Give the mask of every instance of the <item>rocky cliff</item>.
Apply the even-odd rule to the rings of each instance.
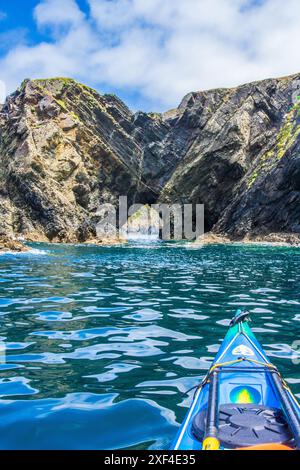
[[[161,114],[132,113],[115,95],[103,95],[71,79],[25,80],[0,110],[0,237],[23,237],[27,239],[61,242],[82,242],[96,238],[97,208],[103,202],[116,203],[119,195],[128,195],[129,203],[179,202],[205,203],[206,229],[236,239],[274,237],[297,238],[300,233],[300,96],[300,75],[277,79],[271,79],[234,88],[191,93],[185,97],[177,109]]]

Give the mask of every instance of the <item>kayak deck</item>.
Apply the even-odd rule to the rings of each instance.
[[[171,448],[175,450],[202,450],[207,418],[207,411],[209,407],[211,377],[215,370],[218,382],[217,387],[217,404],[211,404],[217,407],[217,430],[220,441],[221,449],[232,449],[270,442],[279,443],[291,443],[293,436],[285,421],[285,415],[273,375],[278,374],[277,370],[269,361],[248,324],[245,314],[239,311],[236,315],[205,380],[196,390],[192,404]],[[300,411],[298,403],[284,383],[292,411],[300,424]]]

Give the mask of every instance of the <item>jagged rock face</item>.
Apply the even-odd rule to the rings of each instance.
[[[293,90],[296,85],[297,76],[289,79],[271,80],[251,84],[229,90],[216,90],[211,92],[192,94],[185,107],[181,120],[192,122],[197,130],[191,145],[163,190],[161,197],[172,201],[178,199],[188,202],[201,202],[205,204],[206,220],[206,229],[211,230],[223,215],[237,193],[242,181],[246,181],[242,190],[243,195],[247,186],[247,180],[251,178],[252,170],[263,155],[272,147],[281,128],[284,124],[284,120],[292,99]],[[228,218],[231,212],[227,210],[227,217],[222,219],[227,221],[226,231],[231,226],[231,222]],[[241,192],[236,199],[236,206],[240,204]]]
[[[97,210],[100,203],[116,203],[119,195],[127,195],[130,202],[146,204],[157,202],[205,203],[206,228],[237,238],[280,232],[300,233],[300,161],[299,156],[300,102],[295,99],[295,90],[300,89],[300,75],[285,78],[253,83],[233,89],[224,89],[193,93],[186,96],[178,108],[163,114],[133,113],[114,95],[100,95],[95,91],[72,80],[62,78],[46,80],[25,81],[17,92],[10,96],[0,111],[0,236],[23,236],[29,239],[76,242],[92,239],[96,236]]]
[[[48,239],[52,241],[83,241],[95,235],[95,220],[98,206],[102,202],[116,202],[117,195],[128,194],[130,203],[144,187],[140,174],[140,166],[142,151],[130,134],[136,129],[132,123],[132,114],[122,102],[113,96],[103,96],[71,80],[45,80],[25,82],[20,90],[11,96],[2,110],[0,175],[1,187],[1,230],[6,233],[22,234],[28,238]]]
[[[293,235],[297,234],[300,242],[300,139],[296,138],[295,144],[280,158],[276,152],[272,157],[261,157],[255,167],[249,173],[250,179],[244,179],[237,191],[232,202],[214,228],[216,232],[222,233],[236,239],[255,238],[279,232],[287,234],[287,240]],[[263,166],[266,160],[268,165]]]
[[[258,154],[249,168],[245,176],[240,182],[235,189],[232,200],[213,229],[217,232],[226,234],[233,238],[258,238],[263,236],[267,238],[269,234],[280,233],[286,234],[286,240],[300,238],[300,96],[291,103],[291,100],[287,109],[284,105],[286,96],[291,96],[297,84],[293,81],[283,84],[288,88],[280,86],[280,99],[276,100],[277,108],[283,108],[285,112],[278,117],[279,123],[277,128],[272,134],[267,144]]]

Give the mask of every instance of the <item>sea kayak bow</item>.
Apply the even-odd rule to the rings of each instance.
[[[171,448],[175,450],[210,450],[243,449],[300,449],[300,408],[296,399],[280,375],[276,367],[271,364],[248,324],[249,316],[247,312],[238,311],[231,322],[229,330],[204,381],[197,387],[192,404]]]

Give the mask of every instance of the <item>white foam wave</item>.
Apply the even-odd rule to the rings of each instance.
[[[28,251],[18,252],[9,250],[5,251],[0,251],[0,256],[9,255],[18,256],[23,255],[21,256],[28,255],[36,255],[40,256],[42,255],[46,255],[50,254],[46,251],[38,249],[31,249]]]

